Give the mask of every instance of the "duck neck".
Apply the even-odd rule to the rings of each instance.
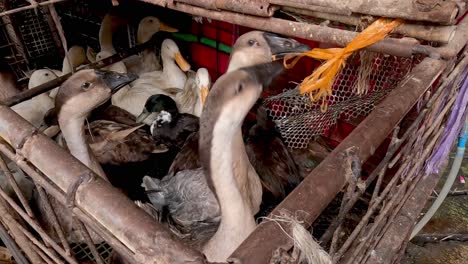
[[[113,46],[112,25],[112,18],[110,15],[106,15],[103,20],[100,28],[99,35],[99,39],[101,50],[101,51],[105,50],[110,52],[115,53],[115,49]]]
[[[160,68],[160,63],[155,53],[151,48],[146,48],[148,49],[143,50],[141,54],[142,55],[141,57],[143,61],[142,64],[145,65],[150,65],[155,68],[159,70]]]
[[[236,178],[246,176],[245,174],[237,173],[234,167],[246,165],[239,162],[238,158],[232,155],[242,152],[244,148],[239,148],[237,136],[240,132],[240,128],[232,124],[230,124],[228,118],[219,118],[213,129],[209,159],[208,174],[218,200],[221,212],[221,218],[220,225],[216,233],[205,246],[203,250],[207,257],[211,261],[225,261],[226,259],[255,228],[256,224],[248,201],[245,200],[242,192],[249,192],[237,184],[240,181],[244,181]]]
[[[163,74],[165,79],[169,85],[167,88],[171,87],[172,88],[176,88],[183,89],[186,81],[186,76],[184,72],[179,68],[174,59],[163,55],[162,57],[163,69]]]
[[[68,148],[71,154],[80,161],[87,166],[94,172],[103,178],[107,180],[104,172],[102,168],[94,156],[91,152],[86,142],[85,135],[84,127],[85,117],[73,118],[66,118],[62,115],[59,115],[59,123]]]

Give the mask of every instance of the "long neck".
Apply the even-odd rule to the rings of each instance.
[[[67,118],[62,115],[59,115],[59,124],[66,142],[69,150],[72,155],[83,163],[100,176],[105,179],[107,179],[103,170],[90,150],[85,138],[84,133],[84,125],[85,117],[75,118]]]
[[[176,88],[183,89],[186,81],[186,76],[184,72],[179,68],[173,59],[166,56],[162,56],[163,68],[163,73],[164,77],[167,81],[169,87],[165,87],[167,88],[171,87],[172,88]]]
[[[244,150],[232,151],[239,147],[236,136],[239,132],[240,128],[236,127],[234,129],[227,119],[220,118],[214,127],[212,137],[209,162],[209,176],[213,185],[221,210],[221,220],[220,225],[216,233],[205,246],[203,250],[209,261],[225,261],[226,259],[255,228],[256,224],[248,201],[245,200],[238,182],[243,181],[236,178],[242,175],[237,174],[234,168],[236,166],[242,166],[245,164],[236,164],[239,160],[232,155],[238,152]]]
[[[112,17],[108,15],[106,15],[103,20],[100,28],[99,35],[99,40],[101,48],[101,51],[105,50],[110,52],[115,53],[115,49],[113,45],[112,32]]]
[[[160,67],[160,63],[155,53],[151,48],[148,48],[142,51],[142,64],[149,68],[150,69],[155,69],[160,70],[161,66]]]

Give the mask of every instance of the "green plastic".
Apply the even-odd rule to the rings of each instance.
[[[171,33],[174,38],[182,40],[188,42],[193,42],[200,43],[226,53],[230,54],[232,51],[232,47],[222,43],[217,43],[216,41],[209,38],[204,37],[200,38],[198,36],[191,34],[184,33],[180,33],[176,32],[177,33]]]

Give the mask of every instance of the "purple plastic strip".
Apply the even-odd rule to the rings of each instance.
[[[465,119],[463,118],[467,110],[468,98],[468,79],[467,77],[468,69],[467,67],[463,73],[463,83],[458,94],[458,98],[456,100],[445,129],[442,135],[442,140],[437,149],[431,156],[428,160],[426,164],[426,175],[428,175],[439,172],[439,169],[442,163],[446,160],[455,140],[456,140],[461,128],[464,124]]]

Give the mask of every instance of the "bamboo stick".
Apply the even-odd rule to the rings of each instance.
[[[386,17],[399,18],[409,20],[424,21],[449,25],[455,24],[457,16],[465,11],[465,4],[461,1],[448,1],[444,0],[422,1],[396,0],[380,0],[376,1],[362,0],[355,0],[351,1],[347,0],[290,0],[283,4],[294,7],[295,4],[302,4],[306,7],[309,5],[327,7],[334,9],[344,10],[348,10],[353,13],[363,14]]]
[[[455,29],[458,27],[454,26],[433,26],[413,24],[402,24],[393,31],[393,33],[401,34],[406,36],[429,41],[434,41],[446,44],[453,38]],[[364,17],[357,15],[344,15],[327,13],[307,10],[297,8],[287,7],[283,7],[282,10],[299,14],[313,17],[343,23],[349,25],[358,26],[362,23],[364,19],[369,22],[373,22],[376,18],[369,16]]]

